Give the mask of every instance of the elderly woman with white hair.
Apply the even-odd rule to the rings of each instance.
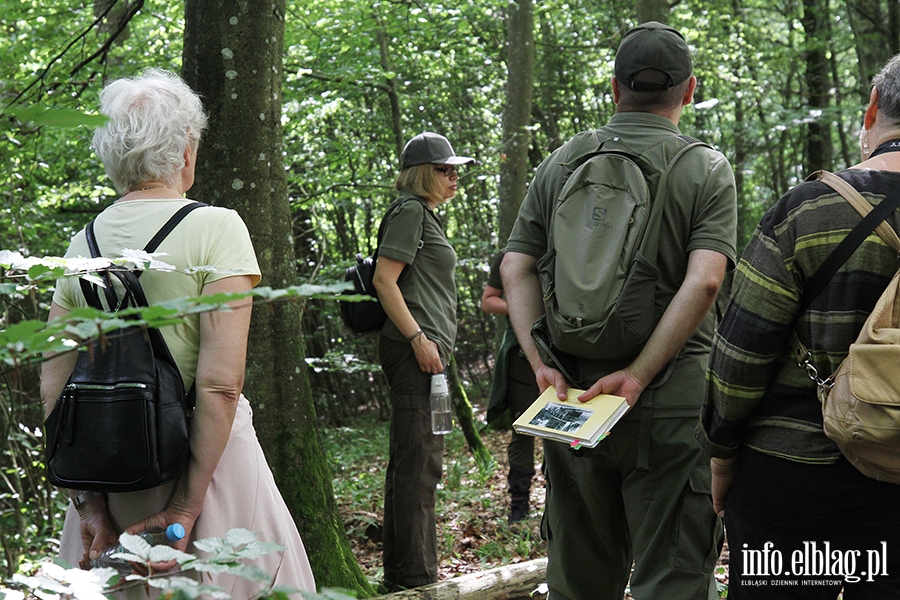
[[[190,430],[191,455],[186,469],[174,480],[149,490],[107,494],[69,490],[73,503],[69,506],[61,539],[60,558],[85,568],[106,547],[115,544],[120,532],[138,533],[149,527],[181,523],[187,535],[172,546],[195,554],[194,540],[225,535],[229,529],[244,528],[256,532],[262,541],[279,543],[285,549],[252,562],[273,577],[272,583],[315,592],[315,584],[302,541],[268,467],[253,428],[250,405],[242,393],[251,307],[250,298],[231,303],[231,310],[189,316],[179,324],[160,329],[188,389],[193,384],[197,397]],[[207,121],[199,98],[177,75],[151,68],[135,78],[114,80],[101,91],[101,111],[110,120],[95,132],[93,145],[121,197],[96,217],[93,228],[100,249],[108,256],[119,256],[124,248],[142,248],[172,215],[191,201],[183,196],[193,183],[199,141]],[[187,296],[248,291],[260,281],[260,272],[246,226],[234,210],[209,206],[191,212],[157,248],[176,271],[148,270],[140,279],[149,303]],[[41,393],[48,415],[74,367],[74,352],[57,356],[43,365]],[[50,311],[51,319],[87,304],[76,279],[59,280]],[[260,585],[231,575],[203,575],[203,581],[224,589],[232,598],[248,599],[257,593]],[[90,256],[83,230],[73,238],[66,256]],[[194,273],[189,267],[214,266]],[[143,589],[126,591],[144,597]]]

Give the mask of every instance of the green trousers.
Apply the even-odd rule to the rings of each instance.
[[[383,552],[385,585],[391,589],[413,588],[437,581],[438,556],[435,513],[436,487],[442,475],[442,463],[444,443],[443,435],[434,435],[431,430],[430,391],[430,375],[421,371],[410,344],[396,341],[381,336],[379,343],[379,358],[390,385],[391,402],[389,456],[385,486]]]
[[[548,543],[548,571],[549,600],[622,600],[633,564],[630,589],[635,600],[701,600],[717,598],[713,574],[722,541],[722,526],[711,505],[708,461],[702,458],[693,431],[698,417],[650,418],[642,413],[643,394],[637,405],[595,449],[585,449],[579,457],[561,442],[544,441],[547,498],[541,533]]]

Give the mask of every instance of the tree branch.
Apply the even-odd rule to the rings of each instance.
[[[144,0],[135,0],[131,6],[118,21],[118,26],[107,39],[102,46],[93,53],[76,65],[69,73],[69,77],[73,77],[74,75],[88,64],[101,55],[105,58],[116,40],[128,26],[136,14],[143,8]],[[107,14],[112,6],[104,13]]]
[[[72,48],[85,39],[88,34],[106,19],[119,0],[108,5],[103,12],[97,16],[91,24],[68,43],[63,50],[51,59],[37,77],[18,94],[12,100],[7,106],[20,102],[30,90],[39,84],[43,84],[45,78],[54,64],[61,60]],[[112,44],[130,22],[133,17],[143,6],[143,0],[136,0],[134,7],[126,19],[122,19],[118,27],[98,51],[92,54],[90,58],[81,62],[69,72],[69,77],[73,76],[83,67],[102,53],[108,52]],[[41,99],[39,94],[37,99]]]
[[[318,80],[336,83],[347,84],[360,87],[365,87],[374,88],[386,92],[390,91],[387,85],[373,82],[358,81],[342,77],[331,76],[303,68],[297,67],[296,70],[300,76]]]

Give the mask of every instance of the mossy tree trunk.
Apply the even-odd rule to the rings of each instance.
[[[285,0],[261,3],[214,0],[187,0],[183,74],[187,82],[200,94],[210,115],[210,126],[203,138],[198,158],[196,183],[190,195],[194,198],[237,210],[248,225],[263,275],[263,285],[279,288],[297,284],[296,260],[291,235],[291,222],[282,153],[283,147],[281,120]],[[319,587],[340,587],[357,590],[363,595],[375,594],[353,557],[340,516],[334,504],[331,476],[319,437],[316,416],[306,368],[299,307],[291,302],[260,305],[254,309],[244,390],[253,405],[256,430],[281,491],[301,532]]]
[[[494,462],[493,458],[481,439],[476,426],[472,407],[460,379],[455,356],[451,356],[450,364],[448,366],[448,382],[455,413],[468,445],[474,456],[476,461],[480,468],[484,469],[492,467]]]

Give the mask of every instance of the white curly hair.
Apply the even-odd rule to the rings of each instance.
[[[100,112],[110,119],[95,131],[92,145],[118,191],[122,193],[144,181],[158,181],[172,185],[184,165],[184,151],[188,143],[192,149],[196,148],[207,125],[207,117],[200,99],[179,76],[161,69],[150,68],[133,78],[122,78],[110,82],[100,93]]]

